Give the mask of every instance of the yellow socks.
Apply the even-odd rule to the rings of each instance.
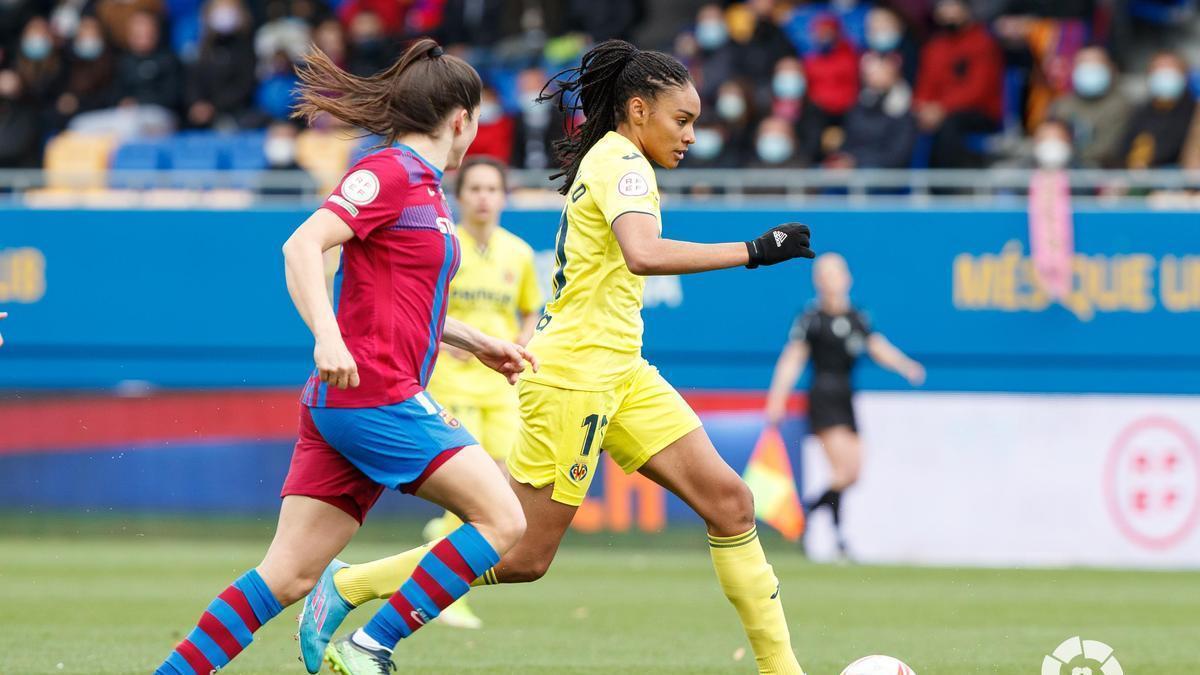
[[[376,598],[388,598],[411,576],[421,560],[437,540],[422,546],[396,555],[362,564],[353,565],[338,570],[333,577],[335,587],[345,600],[356,607]]]
[[[804,675],[792,650],[790,636],[779,593],[779,583],[766,559],[755,528],[745,533],[730,537],[709,536],[710,551],[717,576],[725,594],[738,613],[756,658],[759,674]]]

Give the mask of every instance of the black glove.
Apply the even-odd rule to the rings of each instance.
[[[745,242],[749,255],[749,263],[745,266],[750,269],[772,265],[798,257],[815,258],[815,253],[810,247],[810,227],[799,223],[787,223],[774,227],[756,239]]]

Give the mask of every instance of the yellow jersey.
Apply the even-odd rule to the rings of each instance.
[[[525,380],[566,389],[597,391],[609,389],[635,374],[641,362],[643,326],[641,315],[645,280],[629,271],[611,225],[622,213],[644,212],[658,219],[661,234],[658,191],[653,167],[629,139],[611,130],[585,154],[571,188],[558,226],[551,297],[528,349],[542,362],[538,374],[527,371],[522,375]]]
[[[460,268],[450,285],[447,314],[488,334],[506,340],[515,340],[519,331],[518,314],[536,313],[542,309],[543,297],[537,281],[532,248],[517,236],[500,227],[494,230],[485,249],[463,228],[458,230],[461,252]],[[468,405],[482,407],[512,397],[514,388],[501,376],[472,357],[464,361],[444,352],[439,357],[428,390],[443,404]]]

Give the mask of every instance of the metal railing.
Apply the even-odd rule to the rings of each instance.
[[[756,205],[812,203],[830,203],[853,206],[1018,205],[1025,201],[1034,171],[1027,169],[997,168],[977,170],[685,169],[656,172],[660,193],[674,205]],[[245,208],[250,206],[316,203],[335,185],[340,174],[318,175],[300,171],[158,171],[52,172],[37,170],[0,170],[0,204],[40,207],[69,206],[124,208]],[[1200,171],[1168,170],[1120,171],[1079,170],[1069,172],[1072,194],[1078,203],[1112,206],[1134,206],[1200,210]],[[546,170],[514,170],[510,178],[513,207],[561,209],[562,201]]]

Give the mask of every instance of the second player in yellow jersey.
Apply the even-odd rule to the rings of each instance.
[[[515,455],[509,458],[509,471],[519,481],[537,487],[553,484],[552,499],[573,506],[581,505],[595,472],[601,445],[627,474],[638,470],[652,455],[702,425],[698,417],[676,391],[641,355],[643,324],[641,316],[645,278],[631,272],[611,224],[623,215],[638,213],[651,218],[661,234],[658,190],[653,168],[631,139],[610,130],[584,156],[562,213],[557,234],[551,296],[530,347],[542,362],[539,372],[526,374],[520,383],[522,430]]]
[[[469,159],[460,171],[456,190],[460,213],[458,228],[462,258],[459,270],[450,287],[448,315],[492,335],[504,336],[522,344],[529,340],[544,302],[537,279],[532,248],[522,240],[498,225],[499,217],[504,205],[504,166],[489,159]],[[438,360],[429,387],[430,393],[477,436],[486,451],[498,461],[506,458],[514,443],[519,422],[515,389],[469,354],[450,348]]]

